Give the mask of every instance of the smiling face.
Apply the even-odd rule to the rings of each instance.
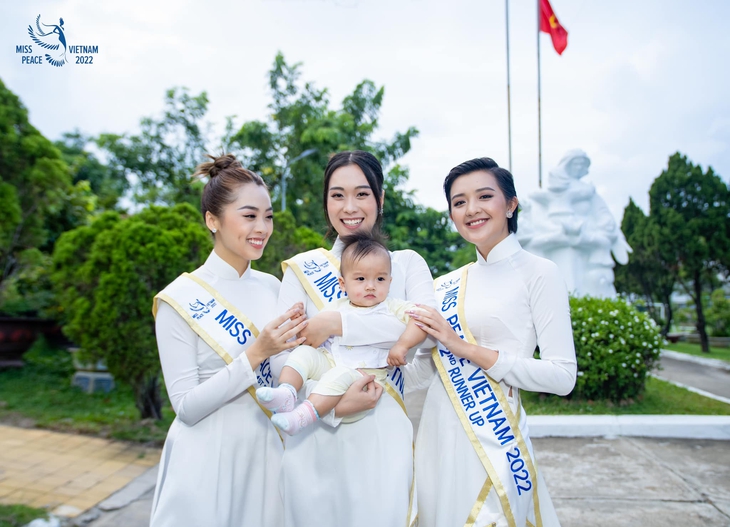
[[[513,211],[518,207],[516,198],[508,203],[493,174],[481,170],[466,174],[455,179],[451,188],[450,202],[451,206],[451,217],[459,234],[467,241],[476,245],[483,257],[487,257],[492,248],[509,235],[507,220],[507,211]]]
[[[330,177],[327,195],[327,214],[332,225],[340,236],[345,236],[361,229],[371,231],[378,217],[378,209],[374,192],[370,186],[364,173],[357,165],[351,164],[336,169]]]
[[[384,301],[388,295],[392,279],[391,272],[391,262],[389,254],[384,250],[376,250],[356,260],[343,253],[344,271],[339,280],[341,289],[346,292],[351,303],[360,307],[372,307]]]
[[[250,261],[259,259],[273,231],[273,212],[268,191],[263,187],[254,183],[247,183],[239,186],[234,201],[225,206],[219,218],[208,212],[206,216],[206,223],[209,229],[217,231],[215,235],[215,251],[224,260],[242,273],[247,268]]]

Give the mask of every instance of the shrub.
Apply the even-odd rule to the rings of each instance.
[[[161,418],[161,402],[159,386],[160,369],[151,310],[153,296],[183,272],[195,269],[204,262],[212,248],[212,241],[197,211],[189,203],[168,207],[152,206],[136,215],[125,219],[113,212],[104,213],[90,225],[77,228],[62,235],[55,246],[53,280],[64,323],[64,333],[82,348],[85,359],[96,360],[103,359],[114,378],[133,387],[137,407],[142,418]]]
[[[586,399],[606,399],[616,402],[634,398],[643,392],[647,375],[658,361],[662,340],[658,326],[648,314],[641,313],[622,299],[601,299],[588,297],[570,299],[573,330],[578,366],[578,374],[576,386],[571,396]]]

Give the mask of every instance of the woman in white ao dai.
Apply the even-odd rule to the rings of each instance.
[[[514,234],[517,227],[517,202],[511,175],[487,157],[464,163],[452,170],[445,186],[452,218],[459,233],[468,241],[476,245],[478,261],[468,268],[464,309],[467,324],[476,341],[476,346],[460,340],[438,310],[428,310],[428,315],[411,315],[421,319],[423,329],[450,349],[454,355],[469,359],[500,384],[514,413],[518,415],[525,442],[530,445],[524,409],[519,411],[519,389],[567,395],[575,384],[576,366],[567,290],[556,266],[551,262],[523,251]],[[440,376],[436,375],[432,381],[425,402],[416,445],[416,468],[419,502],[419,525],[426,527],[466,525],[503,527],[509,524],[493,487],[478,512],[478,522],[470,516],[488,475],[459,420]],[[559,523],[544,480],[540,475],[538,452],[537,483],[541,524],[546,527],[558,527]],[[540,347],[540,359],[532,358],[536,345]],[[534,526],[537,521],[531,511],[528,520]]]
[[[407,523],[413,471],[413,430],[411,422],[394,398],[373,384],[369,392],[362,392],[365,379],[350,388],[334,412],[296,436],[287,437],[281,475],[281,486],[284,503],[284,525],[288,527],[373,527],[402,527]],[[332,158],[325,173],[327,217],[335,230],[344,235],[360,228],[371,229],[379,217],[382,200],[382,170],[373,155],[362,152],[342,152]],[[403,325],[393,317],[385,315],[361,316],[353,313],[325,312],[333,315],[334,326],[314,328],[314,318],[302,334],[311,338],[308,342],[316,346],[331,334],[340,335],[342,345],[390,347],[403,332]],[[413,251],[391,251],[392,277],[390,297],[434,306],[432,278],[425,260]],[[291,269],[286,269],[279,297],[280,309],[294,302],[304,302],[309,318],[319,311]],[[333,427],[341,418],[370,408],[374,409],[361,420]],[[337,239],[332,250],[333,256],[339,260],[343,244]],[[346,407],[347,398],[356,403]]]
[[[258,338],[234,349],[226,348],[232,360],[229,364],[195,332],[178,310],[166,301],[157,300],[156,331],[163,373],[168,393],[177,416],[169,430],[161,458],[150,523],[151,527],[239,527],[246,526],[279,527],[283,522],[278,482],[283,446],[282,441],[270,420],[247,390],[252,386],[258,387],[256,371],[263,361],[292,345],[286,342],[302,329],[303,306],[296,306],[277,318],[278,278],[250,269],[250,261],[260,257],[273,228],[269,195],[260,176],[241,168],[233,156],[224,156],[199,166],[198,173],[209,175],[202,201],[208,227],[215,235],[215,247],[205,263],[191,274],[203,281],[250,320],[260,331]],[[292,321],[281,326],[289,317]]]

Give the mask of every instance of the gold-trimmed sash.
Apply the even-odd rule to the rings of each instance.
[[[519,420],[512,410],[499,383],[492,379],[478,366],[465,359],[456,356],[439,342],[432,352],[437,369],[449,398],[470,441],[485,469],[488,476],[466,521],[466,526],[486,525],[486,520],[479,520],[487,496],[493,489],[498,496],[507,524],[511,527],[527,525],[529,512],[534,512],[537,527],[542,527],[537,490],[537,474],[532,458],[531,444],[526,442],[519,425]],[[477,344],[466,323],[464,303],[469,265],[434,280],[437,304],[442,315],[461,338],[473,344]]]
[[[251,320],[206,282],[200,278],[189,273],[184,273],[156,295],[153,301],[153,316],[157,317],[158,301],[163,301],[170,305],[188,324],[220,357],[228,365],[249,347],[259,335],[259,331]],[[272,386],[272,374],[269,359],[265,359],[254,371],[259,387]],[[254,386],[249,386],[247,391],[258,404]],[[259,404],[263,412],[270,418],[271,412]]]
[[[283,273],[290,267],[319,311],[331,302],[347,295],[339,287],[340,267],[340,262],[331,252],[323,248],[318,248],[297,255],[281,264]]]

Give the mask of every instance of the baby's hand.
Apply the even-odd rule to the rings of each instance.
[[[387,362],[389,366],[394,367],[406,365],[406,357],[409,350],[396,344],[390,350],[388,355]]]

